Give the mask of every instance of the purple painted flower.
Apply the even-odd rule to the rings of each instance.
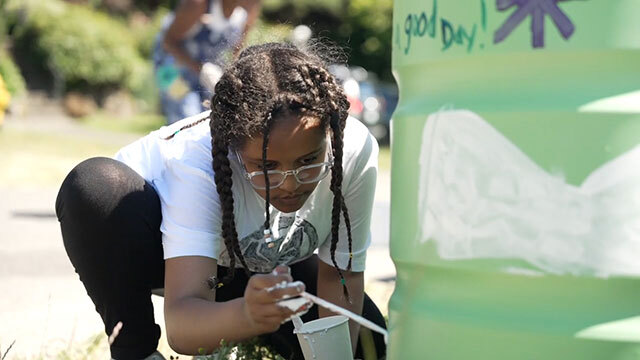
[[[504,23],[494,34],[494,43],[498,43],[504,40],[527,16],[531,15],[532,44],[534,48],[544,47],[544,19],[545,15],[549,15],[564,39],[568,39],[573,33],[575,29],[574,25],[564,12],[559,8],[557,3],[564,0],[496,0],[497,9],[501,11],[505,11],[515,5],[517,8],[507,19]]]

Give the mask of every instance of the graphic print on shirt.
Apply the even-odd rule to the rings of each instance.
[[[274,222],[278,224],[277,229],[272,229],[275,246],[269,248],[264,239],[262,227],[239,241],[241,250],[244,255],[245,260],[251,271],[264,273],[271,272],[277,265],[284,264],[290,264],[308,257],[312,255],[314,251],[318,246],[318,236],[315,227],[309,222],[298,216],[284,216],[279,213]],[[229,257],[226,249],[220,254],[219,261],[220,264],[229,266]],[[235,267],[240,267],[241,265],[238,260]]]

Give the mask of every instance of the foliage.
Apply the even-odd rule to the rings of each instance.
[[[163,21],[169,10],[160,7],[149,19],[142,12],[137,12],[128,18],[129,31],[133,39],[139,54],[144,60],[143,62],[137,62],[131,77],[126,84],[126,88],[132,92],[132,95],[143,102],[142,110],[146,111],[155,110],[159,102],[158,95],[158,91],[155,82],[151,61],[155,40],[161,29]]]
[[[338,44],[342,48],[350,49],[349,64],[358,65],[377,74],[384,80],[391,80],[391,54],[392,14],[393,4],[392,0],[328,0],[324,1],[302,0],[265,0],[263,15],[266,21],[274,23],[287,23],[292,25],[305,24],[311,27],[316,37],[327,38]]]
[[[297,9],[302,12],[305,12],[309,10],[309,8],[316,7],[320,7],[325,8],[333,12],[339,13],[346,0],[320,0],[322,1],[314,0],[263,0],[263,9],[268,12],[276,11],[290,5],[295,5]]]
[[[14,96],[24,94],[26,89],[25,81],[19,69],[15,64],[11,58],[7,53],[0,49],[0,77],[3,78],[6,87],[10,94]]]
[[[126,25],[122,22],[84,6],[65,3],[59,0],[8,0],[7,7],[8,14],[16,19],[14,34],[15,42],[33,40],[33,52],[42,55],[54,77],[63,81],[67,89],[77,89],[81,90],[94,89],[102,90],[112,88],[124,87],[134,91],[141,87],[147,76],[149,64],[139,55],[135,41]]]
[[[0,16],[0,49],[2,49],[3,48],[6,41],[7,32],[7,28],[6,17],[4,16]],[[5,0],[0,0],[0,14],[4,14],[5,12]]]
[[[345,14],[344,7],[340,6],[340,2],[336,0],[315,1],[311,0],[265,0],[263,3],[262,16],[265,21],[271,24],[287,24],[293,26],[303,24],[312,28],[316,36],[324,36],[334,34],[339,26],[345,21],[344,16]],[[334,35],[329,37],[336,40]]]
[[[278,355],[265,344],[257,337],[237,344],[221,341],[220,347],[210,355],[202,355],[195,358],[197,360],[227,360],[231,359],[240,360],[283,360],[283,358]],[[204,353],[203,349],[200,353]]]
[[[238,344],[236,348],[237,349],[236,358],[238,360],[252,360],[256,359],[265,360],[284,360],[281,356],[277,355],[269,348],[263,343],[259,341],[259,338],[254,338],[254,339]]]
[[[174,9],[178,4],[180,0],[125,0],[127,1],[119,0],[85,0],[90,2],[95,7],[99,9],[104,9],[110,12],[125,14],[130,13],[133,9],[144,12],[146,14],[152,14],[161,8],[168,9]]]
[[[6,7],[0,20],[0,47],[2,47],[4,30],[8,23],[9,34],[15,46],[25,53],[22,57],[14,57],[22,67],[24,59],[36,64],[46,76],[50,76],[59,89],[83,91],[100,96],[116,89],[127,89],[147,107],[143,110],[155,109],[158,99],[150,60],[155,39],[165,16],[178,0],[131,0],[131,10],[125,13],[109,12],[108,0],[85,0],[83,5],[69,3],[62,0],[0,0],[0,6]],[[312,28],[315,37],[327,39],[350,51],[350,64],[359,65],[377,74],[384,80],[390,80],[391,24],[392,0],[264,0],[262,21],[258,22],[249,34],[247,44],[287,40],[294,25],[305,24]],[[24,90],[24,81],[9,59],[0,53],[0,71],[12,92]]]
[[[169,9],[161,8],[153,13],[151,17],[148,17],[141,12],[136,12],[131,15],[128,20],[129,29],[130,33],[133,38],[139,52],[144,59],[150,59],[152,55],[154,43],[157,36],[161,29],[164,18],[169,13]]]
[[[388,80],[391,78],[392,20],[393,0],[351,0],[347,11],[346,20],[340,28],[338,33],[340,41],[348,41],[352,47],[351,63],[358,65],[376,73],[381,77]]]
[[[286,24],[275,24],[271,25],[259,20],[254,26],[248,34],[245,45],[247,46],[269,42],[280,42],[288,40],[292,27]]]
[[[3,90],[5,87],[12,96],[22,94],[25,90],[25,82],[18,68],[5,50],[8,39],[7,35],[8,29],[7,17],[3,15],[4,16],[0,16],[0,77],[3,81]],[[0,0],[0,14],[5,14],[5,0]]]
[[[11,96],[9,92],[5,87],[4,81],[3,80],[1,75],[0,77],[0,125],[2,124],[4,116],[4,112],[5,110],[8,106],[11,100]]]

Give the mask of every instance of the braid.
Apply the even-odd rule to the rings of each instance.
[[[331,243],[330,252],[332,261],[340,277],[343,288],[343,292],[347,300],[350,302],[350,297],[342,271],[338,265],[335,257],[335,253],[339,239],[339,231],[340,217],[343,206],[343,200],[341,192],[341,185],[343,177],[342,170],[342,130],[335,120],[330,122],[333,135],[332,139],[334,163],[332,167],[332,174],[330,188],[334,196],[332,212],[331,239]]]
[[[163,139],[165,140],[169,140],[171,139],[177,134],[181,131],[192,127],[198,124],[203,122],[209,118],[207,117],[202,117],[204,118],[195,121],[189,124],[185,125],[178,130],[173,133],[169,136]]]
[[[330,188],[334,196],[332,211],[331,240],[330,252],[332,261],[340,277],[345,297],[350,301],[350,297],[342,271],[338,265],[335,256],[339,235],[340,216],[342,212],[347,230],[349,257],[347,271],[351,271],[352,261],[352,244],[351,225],[347,207],[344,201],[341,189],[343,177],[342,159],[343,153],[343,131],[348,113],[348,100],[330,73],[322,67],[311,64],[303,64],[298,69],[307,88],[307,95],[311,103],[318,103],[317,107],[328,109],[329,125],[333,133],[332,144],[334,163],[332,170],[332,176]]]
[[[343,155],[343,130],[346,124],[349,104],[343,92],[331,74],[323,67],[312,65],[305,65],[300,67],[300,71],[309,87],[309,93],[321,102],[325,102],[323,107],[328,108],[330,113],[329,125],[333,133],[332,142],[334,161],[332,169],[331,191],[334,195],[332,214],[332,224],[331,255],[332,261],[337,270],[341,280],[345,297],[350,301],[350,297],[342,271],[338,266],[335,257],[335,253],[339,239],[340,212],[342,212],[347,230],[349,257],[347,271],[351,271],[352,261],[352,244],[351,225],[347,207],[341,190],[343,175],[342,159]]]
[[[263,171],[265,182],[266,189],[265,190],[266,194],[265,203],[265,217],[264,230],[270,230],[270,184],[268,174],[268,170],[266,166],[267,153],[269,136],[270,127],[272,122],[272,116],[273,112],[269,112],[267,116],[264,121],[263,137],[262,154],[262,163]]]
[[[347,207],[344,201],[344,197],[341,195],[341,200],[342,212],[347,230],[348,243],[349,253],[349,258],[347,268],[348,271],[350,271],[352,266],[352,260],[353,256],[352,247],[352,240],[351,227],[350,220]],[[341,193],[341,188],[339,188],[340,192]]]
[[[220,136],[214,136],[212,139],[212,164],[214,171],[214,179],[219,196],[222,210],[222,234],[229,257],[230,261],[230,270],[226,277],[217,286],[231,282],[235,275],[236,255],[244,267],[246,273],[249,277],[249,270],[239,246],[238,237],[235,224],[234,211],[234,203],[232,189],[232,171],[228,157],[228,147]]]

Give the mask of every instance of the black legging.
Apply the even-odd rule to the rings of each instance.
[[[142,359],[156,350],[160,334],[160,327],[155,323],[150,289],[162,288],[164,280],[164,263],[160,227],[162,217],[159,198],[154,188],[133,170],[121,162],[107,158],[92,158],[81,163],[73,169],[63,182],[56,201],[56,213],[61,226],[63,240],[68,255],[105,325],[105,331],[108,335],[120,320],[125,325],[111,347],[112,357],[119,360]],[[297,338],[293,333],[293,324],[287,321],[278,331],[261,337],[286,359],[303,359]],[[318,258],[314,256],[291,266],[292,277],[305,283],[308,292],[316,294]],[[243,271],[237,271],[232,283],[217,290],[216,301],[226,301],[243,296],[248,279]],[[364,317],[384,327],[385,322],[379,310],[369,297],[365,295],[363,313]],[[383,338],[374,332],[374,340],[378,357],[383,357],[386,351]],[[306,322],[318,318],[317,306],[301,318]],[[218,276],[223,277],[228,271],[227,267],[218,266]],[[357,358],[362,356],[359,344]]]

